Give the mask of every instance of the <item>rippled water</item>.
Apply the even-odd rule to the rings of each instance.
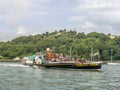
[[[0,90],[120,90],[120,66],[104,65],[102,67],[102,71],[91,71],[68,69],[51,69],[36,67],[25,66],[19,63],[0,63]]]

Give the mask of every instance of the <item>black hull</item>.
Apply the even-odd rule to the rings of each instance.
[[[84,65],[80,64],[82,65],[78,66],[75,64],[43,64],[44,67],[49,68],[65,68],[78,69],[101,69],[101,64],[91,65],[90,64]]]

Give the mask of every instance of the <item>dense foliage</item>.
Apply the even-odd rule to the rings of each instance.
[[[22,36],[12,40],[13,41],[4,42],[0,42],[0,58],[10,58],[10,59],[14,58],[18,56],[22,58],[23,57],[27,55],[31,55],[36,53],[39,52],[45,53],[46,48],[48,48],[48,47],[52,49],[56,52],[58,53],[62,53],[69,54],[71,48],[71,53],[72,57],[77,58],[77,57],[82,58],[90,59],[91,47],[93,47],[93,53],[97,52],[99,50],[101,60],[110,60],[111,52],[111,48],[112,50],[113,60],[120,60],[120,36],[118,36],[114,39],[112,39],[110,38],[110,34],[106,35],[102,33],[92,32],[87,34],[87,35],[82,32],[83,33],[77,33],[76,31],[72,31],[60,30],[61,31],[56,31],[51,33],[47,32],[45,33],[32,36],[33,35],[27,36]]]

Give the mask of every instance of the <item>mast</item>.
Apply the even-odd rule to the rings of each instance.
[[[111,48],[111,61],[112,63],[112,58],[113,50]]]
[[[71,56],[71,46],[70,48],[70,58]]]
[[[91,63],[93,60],[92,61],[93,58],[93,47],[91,45]]]
[[[98,59],[100,62],[100,51],[98,49]]]

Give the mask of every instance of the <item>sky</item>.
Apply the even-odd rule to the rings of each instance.
[[[25,35],[26,36],[30,35],[41,34],[47,32],[54,32],[55,30],[59,31],[61,29],[66,29],[67,31],[76,29],[75,30],[78,32],[84,32],[86,33],[95,32],[108,34],[109,33],[113,35],[120,35],[120,0],[0,0],[0,41],[8,41],[13,39],[17,37]]]

